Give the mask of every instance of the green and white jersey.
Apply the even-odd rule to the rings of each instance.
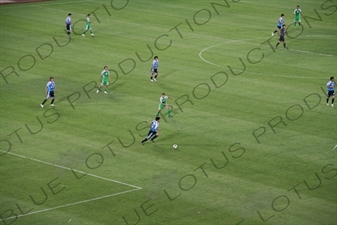
[[[160,97],[160,104],[165,105],[166,105],[168,97],[169,96],[163,96],[165,97]]]
[[[298,18],[299,18],[302,12],[301,9],[295,9],[294,12],[295,17]]]
[[[87,17],[86,20],[85,30],[91,30],[91,23],[90,25],[91,21],[90,23],[90,17]]]
[[[107,81],[105,82],[109,81],[109,78],[110,74],[108,70],[103,70],[101,73],[102,81]]]
[[[161,110],[165,108],[166,106],[167,101],[169,97],[167,96],[162,97],[161,95],[160,99],[160,103],[158,107],[159,110]]]

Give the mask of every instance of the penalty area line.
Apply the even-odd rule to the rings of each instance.
[[[79,173],[86,175],[103,180],[112,182],[120,184],[131,187],[137,189],[141,189],[143,188],[133,185],[129,184],[119,181],[106,178],[92,174],[78,170],[55,164],[47,162],[33,158],[22,155],[16,154],[17,153],[8,152],[1,150],[0,151],[1,152],[11,155],[26,159],[44,164],[67,170],[73,171]]]
[[[103,196],[90,199],[76,202],[54,207],[45,209],[32,212],[24,214],[18,215],[3,219],[1,220],[3,221],[16,218],[22,217],[39,213],[50,211],[57,209],[64,208],[70,206],[81,204],[94,201],[103,199],[107,198],[124,194],[131,192],[141,190],[139,189],[133,189],[131,190],[120,192],[113,194]]]
[[[102,196],[94,198],[66,204],[54,207],[36,211],[24,214],[14,216],[3,219],[2,217],[2,221],[21,217],[35,214],[53,210],[66,207],[85,203],[99,200],[107,198],[124,194],[140,190],[143,188],[137,186],[110,179],[102,177],[96,175],[81,171],[66,167],[51,163],[25,156],[10,152],[5,152],[7,151],[0,150],[0,152],[22,158],[30,160],[44,164],[64,169],[69,170],[75,171],[75,172],[83,174],[107,181],[108,181],[120,184],[134,188],[134,189],[116,193]]]

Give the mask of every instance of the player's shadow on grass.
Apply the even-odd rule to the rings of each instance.
[[[98,95],[104,94],[104,96],[105,96],[110,99],[118,100],[118,97],[123,96],[123,94],[115,90],[117,90],[126,84],[126,82],[119,82],[115,84],[117,85],[112,84],[108,89],[108,94],[105,94],[104,93],[104,87],[102,87],[100,92],[96,94],[96,91],[98,87],[96,87],[91,90],[86,94],[83,90],[83,87],[76,91],[76,90],[70,93],[67,93],[66,95],[59,98],[58,99],[56,95],[56,101],[61,103],[62,102],[68,102],[70,105],[69,101],[73,101],[73,103],[78,105],[83,104],[85,104],[92,100]],[[89,97],[87,95],[88,93]]]
[[[110,94],[105,95],[110,99],[113,99],[118,102],[118,101],[123,100],[123,96],[126,96],[125,92],[121,92],[117,90],[119,89],[128,83],[125,81],[121,81],[123,82],[116,82],[116,85],[113,84],[109,87],[108,92]]]
[[[159,75],[157,79],[157,82],[155,82],[158,86],[164,90],[167,90],[170,91],[175,89],[170,84],[170,82],[165,81],[165,78],[169,77],[172,74],[178,71],[179,70],[171,70],[173,71],[169,71],[169,72],[162,75],[162,74]]]
[[[179,151],[179,148],[175,149],[174,150],[172,146],[174,143],[173,139],[174,140],[178,142],[179,142],[179,136],[182,134],[178,133],[174,133],[174,134],[162,136],[159,136],[155,143],[152,143],[155,145],[151,146],[154,150],[154,151],[162,153],[167,152],[168,148],[170,151],[171,149],[175,151]],[[167,145],[167,142],[170,142],[171,140],[172,144]],[[160,131],[159,132],[160,134]]]
[[[168,135],[166,135],[162,137],[161,138],[162,141],[170,140],[174,140],[178,141],[180,139],[178,137],[183,134],[177,132],[176,133]]]

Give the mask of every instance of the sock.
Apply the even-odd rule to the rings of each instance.
[[[52,99],[51,104],[55,103],[54,102],[54,99]]]
[[[284,48],[286,48],[286,44],[285,43],[283,44]]]
[[[70,32],[67,32],[68,36],[70,35]]]
[[[331,104],[334,104],[334,100],[336,99],[332,98]]]
[[[150,79],[153,80],[153,76],[151,76]]]
[[[154,78],[157,78],[157,76],[156,74]]]
[[[44,105],[47,100],[46,98],[41,104]]]
[[[329,102],[329,98],[327,98],[326,101],[327,104]]]
[[[92,30],[90,30],[90,33],[93,34]]]
[[[147,141],[148,139],[146,137],[145,139],[140,142],[143,143]]]
[[[168,110],[168,116],[171,116],[171,110]]]
[[[85,31],[81,34],[85,34],[87,32]]]
[[[155,135],[151,138],[151,142],[152,141],[159,136]]]
[[[272,33],[276,33],[278,31],[276,30]]]
[[[279,41],[276,45],[276,48],[279,44]]]
[[[101,87],[99,87],[96,89],[100,91]]]
[[[107,88],[103,89],[106,91],[104,92],[107,92]]]
[[[299,21],[299,26],[301,26],[301,23]]]
[[[160,113],[160,111],[158,111],[156,115],[156,117],[158,117]]]

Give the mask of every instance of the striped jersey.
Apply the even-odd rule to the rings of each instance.
[[[152,67],[154,69],[158,69],[159,63],[159,61],[157,60],[153,60]]]
[[[151,123],[151,127],[150,130],[155,132],[155,130],[156,132],[159,126],[159,122],[155,120],[154,119]]]
[[[55,82],[49,81],[46,86],[46,87],[48,91],[49,92],[54,91],[55,87]]]
[[[334,85],[335,87],[334,81],[329,81],[326,85],[328,91],[334,91]]]
[[[71,18],[72,17],[68,16],[65,21],[67,25],[71,25]]]
[[[280,17],[278,21],[278,25],[277,26],[281,27],[284,22],[284,18],[282,17]]]

